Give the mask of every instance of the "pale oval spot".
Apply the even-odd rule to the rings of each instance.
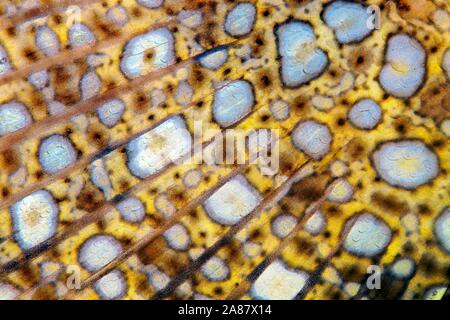
[[[220,224],[229,225],[233,225],[239,222],[242,218],[246,216],[254,209],[255,209],[262,199],[261,195],[259,193],[247,180],[244,176],[238,175],[221,187],[208,198],[204,203],[204,207],[209,217]]]
[[[414,95],[421,86],[424,80],[426,69],[425,70],[426,60],[426,53],[423,47],[417,40],[406,34],[401,33],[391,37],[388,42],[385,58],[385,64],[382,69],[379,78],[380,84],[386,92],[398,98],[408,98]]]
[[[47,85],[49,81],[49,78],[47,70],[42,70],[33,73],[29,75],[28,80],[33,86],[39,90],[40,90],[44,89]]]
[[[326,219],[324,215],[321,211],[318,211],[312,215],[308,220],[305,225],[305,230],[310,234],[314,236],[317,235],[325,228],[326,224]]]
[[[28,250],[38,245],[52,237],[56,232],[58,221],[59,208],[52,196],[47,190],[39,190],[17,202],[10,207],[11,216],[13,222],[14,236],[20,247],[25,250]]]
[[[228,51],[227,47],[220,47],[208,51],[202,54],[197,58],[201,66],[207,69],[214,70],[216,70],[222,66],[228,59]]]
[[[201,269],[200,269],[202,273],[207,279],[211,281],[218,282],[226,280],[229,276],[230,275],[230,271],[225,261],[218,257],[215,256],[210,259],[204,264],[202,265]]]
[[[98,159],[91,163],[88,168],[91,179],[95,186],[101,190],[105,196],[105,199],[110,200],[114,195],[114,191],[111,183],[111,179],[109,177],[108,171],[105,166],[104,159]]]
[[[17,131],[29,125],[32,121],[31,115],[27,109],[22,103],[15,101],[11,101],[0,106],[0,135],[2,135],[13,132]]]
[[[195,188],[199,185],[202,180],[203,176],[203,173],[198,169],[193,169],[189,171],[188,171],[184,177],[183,180],[184,185],[189,188]]]
[[[187,229],[183,224],[179,223],[174,225],[163,234],[164,237],[168,243],[169,247],[177,251],[184,251],[188,249],[191,243],[191,240]]]
[[[413,276],[416,266],[414,261],[408,258],[401,258],[394,262],[392,266],[390,266],[390,271],[396,278],[401,279],[407,279]]]
[[[154,9],[162,6],[164,2],[164,0],[137,0],[138,4],[139,4],[147,8]]]
[[[127,24],[129,19],[128,14],[126,8],[120,5],[116,5],[116,6],[110,8],[106,13],[106,17],[113,23],[118,26],[123,26]]]
[[[414,189],[435,179],[439,173],[439,162],[437,156],[422,142],[418,140],[406,140],[402,141],[396,141],[383,143],[373,154],[373,162],[376,170],[383,180],[394,186],[410,190]]]
[[[224,27],[225,31],[230,35],[234,37],[237,37],[245,35],[251,32],[252,29],[255,22],[256,14],[256,9],[254,4],[247,2],[238,3],[226,16]]]
[[[330,202],[331,201],[339,203],[345,203],[351,200],[353,196],[354,191],[352,186],[346,179],[342,178],[341,178],[337,181],[336,181],[332,189],[328,195],[327,198]]]
[[[272,223],[272,233],[278,237],[281,238],[285,238],[295,227],[298,222],[297,218],[295,216],[288,214],[281,214],[274,219]]]
[[[144,34],[137,36],[129,41],[125,46],[120,63],[121,71],[129,78],[135,78],[146,74],[151,71],[167,67],[175,62],[174,38],[171,32],[166,28],[159,28],[161,29],[152,30]]]
[[[98,95],[99,94],[102,87],[102,81],[98,75],[95,71],[90,71],[85,74],[81,79],[80,84],[81,98],[82,100],[86,100],[93,97]]]
[[[325,70],[328,65],[328,58],[322,49],[318,48],[315,33],[311,26],[305,23],[298,21],[290,21],[276,27],[275,32],[277,39],[278,54],[281,58],[281,68],[280,66],[281,79],[284,85],[289,88],[296,88],[320,76]]]
[[[446,73],[447,77],[450,78],[450,49],[447,49],[443,56],[442,65],[443,68]]]
[[[231,126],[244,118],[251,112],[255,102],[254,94],[252,86],[250,83],[244,80],[237,80],[235,81],[223,83],[220,87],[215,90],[213,106],[213,115],[214,119],[220,126],[225,127]]]
[[[192,29],[196,28],[200,26],[203,20],[203,15],[201,11],[197,10],[185,10],[183,9],[178,13],[177,18],[181,23],[187,27]]]
[[[18,289],[17,289],[12,285],[4,282],[0,282],[0,300],[4,301],[7,300],[14,300],[20,293]]]
[[[72,25],[69,30],[68,36],[70,43],[73,48],[77,48],[89,45],[93,45],[96,41],[95,35],[92,32],[87,26],[81,23],[77,23],[73,25]]]
[[[344,248],[350,253],[357,256],[371,257],[381,253],[386,249],[391,239],[392,234],[390,229],[386,223],[372,214],[367,212],[363,212],[365,213],[359,214],[356,218],[352,218],[347,222],[346,226],[351,225],[351,228],[345,239]]]
[[[126,150],[128,158],[128,166],[132,174],[140,178],[145,178],[159,171],[169,164],[181,159],[191,151],[192,139],[190,132],[189,132],[183,119],[179,116],[174,116],[148,132],[134,139],[127,145]]]
[[[152,265],[147,265],[146,268],[147,278],[149,283],[154,290],[158,291],[163,289],[167,286],[170,281],[170,279],[168,275],[158,269],[156,266]]]
[[[97,281],[95,282],[94,287],[95,290],[103,300],[109,300],[120,299],[125,295],[127,288],[126,282],[122,272],[118,270],[115,270],[107,274]]]
[[[306,272],[289,268],[279,259],[271,263],[251,286],[250,290],[250,294],[254,299],[265,300],[292,300],[303,288],[305,286],[309,276]]]
[[[434,224],[434,233],[439,243],[444,250],[448,253],[450,253],[450,207],[448,207],[444,209],[440,215],[436,220]]]
[[[84,242],[80,248],[78,254],[78,260],[82,267],[91,272],[95,272],[99,270],[110,262],[114,260],[122,251],[122,247],[119,241],[116,240],[113,236],[107,235],[94,235]]]
[[[299,123],[294,130],[292,134],[292,140],[295,147],[306,154],[310,157],[316,160],[320,159],[326,155],[329,152],[332,140],[332,137],[330,131],[326,125],[317,122],[312,120],[308,120]]]
[[[114,127],[122,117],[125,110],[125,106],[124,102],[120,99],[115,99],[105,103],[98,108],[97,109],[97,114],[101,123],[110,128]]]
[[[359,129],[370,130],[376,127],[380,121],[382,116],[382,110],[376,102],[371,99],[363,99],[355,104],[350,110],[348,114],[349,119],[352,125]]]
[[[288,119],[290,114],[290,107],[288,103],[286,101],[282,100],[275,100],[277,101],[273,101],[270,105],[270,110],[272,115],[275,119],[279,121],[283,121]]]
[[[120,202],[117,206],[117,208],[122,218],[126,221],[132,223],[138,223],[142,222],[145,217],[146,213],[145,208],[142,202],[136,198],[132,197],[124,200]]]
[[[59,171],[75,163],[77,159],[77,153],[71,141],[67,137],[57,134],[56,134],[44,139],[41,143],[39,147],[38,158],[41,165],[44,171],[51,174]]]
[[[35,42],[37,47],[47,56],[53,56],[59,53],[60,48],[60,44],[59,39],[55,32],[47,26],[39,26],[35,34]]]
[[[325,23],[331,28],[332,28],[338,41],[343,44],[361,41],[369,35],[373,30],[367,25],[371,18],[366,7],[358,3],[354,3],[343,1],[335,1],[326,7],[323,16]]]
[[[187,81],[184,81],[180,82],[175,93],[175,99],[176,103],[182,106],[186,106],[192,101],[193,93],[194,93],[192,88]]]

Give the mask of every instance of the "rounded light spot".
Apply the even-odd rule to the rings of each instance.
[[[47,138],[42,141],[39,147],[39,161],[44,171],[51,174],[59,171],[71,165],[76,162],[77,158],[77,153],[70,140],[64,136],[56,134]]]
[[[204,203],[205,209],[209,217],[220,224],[229,225],[233,225],[239,222],[242,218],[246,216],[254,209],[255,209],[262,199],[261,195],[259,193],[247,180],[244,176],[238,175],[221,187],[208,198]]]
[[[104,276],[94,284],[95,291],[99,294],[102,299],[107,300],[111,300],[118,299],[122,298],[125,294],[127,289],[126,282],[123,275],[121,271],[115,270]]]
[[[152,30],[144,34],[137,36],[129,41],[125,46],[120,64],[122,72],[129,78],[135,78],[148,73],[148,72],[167,67],[175,62],[174,42],[174,38],[171,32],[166,28],[159,28],[161,29]]]
[[[122,248],[120,243],[113,236],[107,235],[95,235],[90,238],[83,244],[79,250],[78,256],[78,260],[82,267],[91,272],[95,272],[97,271],[115,259],[122,252]]]
[[[35,34],[35,42],[37,47],[47,56],[53,56],[59,53],[60,48],[60,44],[59,39],[55,32],[47,26],[39,26]]]
[[[120,213],[122,218],[128,222],[133,223],[137,223],[142,222],[146,214],[145,209],[143,203],[139,199],[135,198],[128,198],[118,203],[117,208]]]
[[[208,69],[212,70],[216,70],[219,68],[227,61],[228,57],[228,51],[226,47],[220,47],[208,51],[202,54],[198,57],[198,61],[199,61],[201,66]]]
[[[32,122],[32,118],[27,109],[22,103],[15,101],[11,101],[0,106],[0,135],[2,135],[20,130],[28,125]]]
[[[163,272],[159,270],[156,266],[152,265],[147,265],[146,268],[147,277],[150,284],[154,289],[154,290],[159,291],[165,288],[170,281],[170,278]]]
[[[164,233],[164,237],[167,241],[169,246],[170,247],[175,250],[180,251],[184,251],[188,249],[191,243],[191,240],[188,232],[186,228],[183,224],[176,224],[173,226],[165,232]]]
[[[367,212],[364,212],[355,218],[351,218],[347,225],[352,225],[344,243],[344,247],[348,252],[357,256],[372,257],[384,251],[391,239],[391,231],[386,223],[372,214]],[[356,218],[356,221],[352,220]]]
[[[193,90],[192,88],[187,81],[184,81],[180,82],[175,93],[175,99],[176,103],[182,106],[187,106],[192,100],[193,94]]]
[[[214,119],[220,126],[225,127],[231,126],[246,117],[251,112],[255,102],[253,88],[249,82],[242,80],[237,80],[231,82],[225,83],[215,90],[213,106],[213,115]]]
[[[179,116],[174,116],[150,131],[134,139],[128,144],[126,148],[128,159],[128,166],[132,174],[140,178],[146,178],[156,173],[169,164],[181,159],[191,151],[192,139],[190,133],[187,129],[184,120]]]
[[[94,44],[96,40],[95,36],[92,32],[86,25],[80,23],[76,23],[70,27],[68,36],[70,43],[73,48],[77,48]]]
[[[385,59],[386,64],[382,68],[379,78],[379,82],[386,92],[398,98],[408,98],[415,94],[422,84],[425,76],[426,53],[421,44],[415,39],[406,34],[397,34],[389,39]]]
[[[163,5],[164,1],[165,0],[137,0],[138,3],[143,6],[147,8],[148,8],[152,9],[157,8]]]
[[[433,180],[439,174],[439,162],[437,157],[423,142],[416,140],[407,140],[403,141],[396,141],[383,143],[373,154],[373,161],[376,170],[383,180],[394,186],[406,189],[414,189]]]
[[[320,159],[328,153],[330,149],[332,138],[330,131],[327,126],[312,120],[308,120],[299,123],[294,130],[292,134],[292,138],[294,146],[305,153],[310,157],[316,160]]]
[[[279,121],[283,121],[288,119],[290,114],[290,107],[288,103],[286,101],[282,100],[275,100],[277,101],[273,101],[270,105],[270,110],[272,115],[275,119]]]
[[[341,178],[334,184],[334,186],[331,191],[327,197],[328,200],[331,201],[339,203],[345,203],[351,200],[354,192],[352,185],[345,179]]]
[[[371,17],[366,7],[358,3],[354,3],[343,1],[335,1],[326,7],[323,16],[324,20],[327,25],[334,30],[336,38],[340,43],[345,44],[361,41],[369,35],[372,31],[368,24]]]
[[[292,215],[288,214],[282,214],[278,216],[277,216],[272,223],[272,231],[277,237],[281,238],[285,238],[295,227],[297,223],[298,222],[296,217]]]
[[[49,79],[47,70],[42,70],[33,73],[29,75],[28,80],[31,84],[39,90],[41,90],[45,88],[47,86]]]
[[[226,280],[229,276],[230,275],[230,271],[227,265],[223,260],[218,257],[215,256],[210,259],[204,264],[202,265],[201,269],[200,269],[203,275],[211,281],[217,282]]]
[[[0,300],[4,301],[7,300],[13,300],[21,293],[15,287],[9,284],[4,282],[0,282]]]
[[[128,14],[126,8],[120,5],[116,5],[116,6],[110,8],[106,13],[106,17],[113,23],[118,26],[123,26],[128,23],[129,17],[128,19]]]
[[[201,24],[203,19],[203,15],[201,11],[195,10],[183,10],[185,9],[181,10],[177,16],[178,21],[179,21],[184,25],[189,28],[193,29],[199,27]]]
[[[314,236],[320,233],[324,228],[326,224],[326,220],[324,214],[320,211],[318,211],[312,215],[308,220],[305,225],[305,230],[309,233]]]
[[[200,183],[203,177],[203,173],[199,170],[197,169],[193,169],[189,171],[188,171],[184,177],[183,179],[183,183],[184,183],[186,187],[191,188],[196,188]]]
[[[355,104],[350,110],[348,115],[349,119],[353,126],[360,129],[370,130],[376,127],[380,121],[382,116],[382,110],[376,102],[371,99],[363,99]]]
[[[277,37],[278,51],[281,61],[281,66],[280,71],[283,84],[290,88],[296,88],[320,76],[325,70],[328,64],[328,58],[324,52],[317,45],[316,37],[311,26],[305,23],[298,21],[291,21],[276,27],[275,32]]]
[[[414,261],[408,258],[401,258],[396,261],[390,268],[391,273],[396,277],[400,279],[407,279],[411,277],[415,271],[416,266]]]
[[[442,66],[444,70],[445,71],[448,78],[450,78],[450,49],[447,49],[443,56]]]
[[[446,207],[440,215],[436,220],[434,224],[434,231],[435,235],[443,249],[448,253],[450,253],[450,207]]]
[[[13,224],[14,236],[20,247],[25,250],[28,250],[38,245],[52,237],[55,233],[57,228],[59,209],[51,194],[45,190],[39,190],[26,197],[12,205],[10,209]]]
[[[114,127],[121,118],[125,110],[125,105],[123,101],[119,99],[115,99],[105,103],[98,108],[97,109],[97,114],[101,123],[110,128]]]
[[[449,138],[450,138],[450,118],[448,118],[443,121],[442,122],[440,126],[441,131]]]
[[[102,85],[102,81],[95,71],[91,71],[83,75],[83,76],[80,82],[80,86],[81,96],[82,100],[86,100],[93,97],[98,95],[100,92]]]
[[[255,22],[256,14],[256,9],[254,4],[247,2],[243,2],[238,4],[227,14],[224,27],[226,32],[233,37],[237,37],[245,35],[251,32],[252,29]]]
[[[266,300],[292,300],[303,288],[305,286],[309,276],[306,272],[288,268],[281,260],[276,260],[270,264],[252,285],[250,291],[251,296],[255,299]]]

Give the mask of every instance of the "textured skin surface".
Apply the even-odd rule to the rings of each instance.
[[[1,0],[0,5],[0,50],[0,107],[14,100],[23,103],[32,121],[0,137],[0,297],[23,299],[130,299],[255,298],[270,292],[271,267],[281,268],[297,287],[283,289],[283,277],[274,297],[301,299],[406,299],[443,298],[450,279],[449,231],[450,181],[450,61],[450,4],[444,0],[353,1],[363,6],[376,5],[381,9],[381,27],[352,43],[340,44],[336,39],[336,30],[326,24],[322,14],[331,1],[260,0],[256,1],[214,0],[166,0],[151,7],[143,1],[128,0],[80,1],[25,1]],[[252,111],[229,126],[247,131],[261,128],[278,130],[281,166],[275,176],[264,176],[256,165],[166,164],[151,176],[133,175],[129,160],[129,142],[153,129],[172,116],[179,116],[193,135],[195,121],[202,120],[204,131],[224,129],[213,119],[214,92],[236,80],[245,80],[252,85]],[[258,194],[259,204],[235,225],[220,224],[209,217],[203,202],[235,175],[242,175]],[[372,99],[383,112],[380,118],[365,114],[370,129],[358,128],[348,116],[353,106],[363,99]],[[281,42],[277,30],[296,20],[309,26],[316,38],[302,43],[295,35]],[[255,5],[255,18],[235,13],[229,24],[242,23],[241,30],[250,32],[233,36],[224,29],[229,12],[241,1]],[[325,133],[298,145],[294,129],[304,121],[313,121],[327,128],[331,139]],[[24,211],[23,224],[16,223],[26,196],[45,189],[55,200],[48,203],[36,202]],[[311,75],[299,85],[284,85],[282,63]],[[394,86],[416,76],[424,68],[415,92],[399,99]],[[385,60],[390,38],[400,33],[408,36],[411,42]],[[367,289],[368,266],[378,265],[382,273],[381,290]],[[81,47],[70,43],[69,30],[78,21],[92,31],[81,36]],[[227,58],[208,70],[200,57],[226,49]],[[126,77],[123,66],[127,52],[137,55],[137,77]],[[281,214],[289,214],[285,239],[277,236],[273,222]],[[107,122],[97,109],[116,98],[126,107],[113,109]],[[402,80],[387,82],[388,90],[380,84],[380,74],[387,65]],[[64,147],[41,148],[43,140],[55,135],[66,137]],[[171,137],[163,134],[147,143],[157,150],[166,150]],[[142,34],[166,27],[170,37],[149,36],[148,41],[134,42]],[[308,233],[307,220],[320,210],[322,222],[316,232]],[[56,37],[36,44],[36,35],[44,25],[51,29]],[[308,58],[326,54],[326,67],[306,64]],[[79,5],[81,22],[66,13],[70,4]],[[67,288],[74,283],[73,270],[79,270],[81,289]],[[31,81],[30,74],[47,69],[47,78]],[[33,249],[21,247],[25,233],[27,245],[36,241]],[[139,199],[128,204],[117,205],[128,197]],[[50,54],[41,47],[52,45],[57,51]],[[385,144],[401,147],[391,154]],[[45,157],[46,167],[53,164],[55,170],[44,170],[42,162]],[[213,136],[205,136],[201,142],[206,144]],[[133,211],[122,216],[119,209]]]

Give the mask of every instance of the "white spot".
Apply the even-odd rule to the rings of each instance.
[[[440,215],[436,220],[434,224],[434,232],[436,236],[436,237],[443,248],[443,249],[447,251],[447,253],[450,253],[450,207],[446,207]]]
[[[203,177],[203,175],[201,171],[197,169],[193,169],[189,171],[188,171],[184,177],[183,179],[183,183],[184,183],[186,187],[191,188],[196,188],[200,183]]]
[[[13,222],[13,227],[16,240],[22,249],[27,250],[32,248],[47,240],[55,234],[57,228],[59,209],[51,194],[47,191],[43,190],[39,190],[26,197],[12,205],[10,209]]]
[[[398,260],[390,267],[390,270],[394,276],[400,279],[405,279],[410,278],[413,274],[415,270],[415,262],[412,260],[408,258],[402,258]]]
[[[192,139],[190,133],[187,129],[184,120],[179,116],[174,116],[150,131],[134,139],[128,144],[126,149],[128,157],[128,166],[132,174],[140,178],[145,178],[154,174],[169,164],[178,160],[189,153],[191,151]]]
[[[78,256],[78,260],[81,265],[87,270],[91,272],[95,272],[99,270],[115,259],[122,252],[122,248],[120,243],[113,236],[107,235],[95,235],[90,238],[83,244],[79,250]]]
[[[85,25],[80,23],[76,23],[70,27],[68,36],[70,43],[73,48],[77,48],[94,44],[96,40],[95,36],[89,28]]]
[[[88,168],[91,179],[95,186],[97,186],[104,194],[106,199],[111,199],[114,193],[108,173],[105,167],[103,159],[98,159],[90,164]]]
[[[449,138],[450,138],[450,118],[448,118],[443,121],[442,122],[440,126],[441,131]]]
[[[11,65],[6,51],[3,46],[0,45],[0,75],[2,75],[6,73],[10,70],[11,70]]]
[[[154,290],[159,291],[165,288],[170,281],[170,278],[163,272],[159,270],[156,266],[150,265],[146,267],[146,271],[148,280],[150,284],[154,289]]]
[[[163,215],[165,219],[169,219],[171,217],[175,214],[177,209],[176,208],[173,203],[169,200],[166,194],[159,194],[154,201],[154,206],[158,212],[162,214]]]
[[[250,291],[251,296],[256,299],[265,300],[291,300],[302,290],[306,283],[309,275],[305,272],[291,269],[285,266],[283,262],[279,260],[276,260],[270,264],[252,285]]]
[[[201,269],[200,269],[202,273],[208,280],[217,282],[226,280],[229,277],[230,271],[227,265],[221,258],[215,256],[210,259],[204,264],[202,265]]]
[[[102,85],[102,81],[95,71],[91,71],[83,75],[83,76],[80,82],[80,86],[81,96],[82,100],[86,100],[93,97],[98,95],[100,92]]]
[[[47,86],[49,78],[48,79],[48,74],[47,70],[42,70],[33,73],[29,75],[28,80],[33,86],[39,90],[41,90],[45,88]]]
[[[227,48],[225,48],[221,47],[221,48],[208,51],[201,55],[198,59],[202,67],[212,70],[216,70],[220,67],[227,61],[228,57],[228,52]]]
[[[189,28],[193,29],[198,27],[201,25],[203,18],[202,12],[197,10],[181,10],[177,16],[177,19],[184,25]]]
[[[450,49],[449,49],[444,53],[443,58],[442,65],[444,70],[445,70],[447,77],[450,78]]]
[[[181,224],[176,224],[173,226],[165,232],[164,233],[164,237],[168,243],[169,247],[170,247],[175,250],[180,251],[184,251],[188,249],[191,243],[191,240],[188,232],[185,226]]]
[[[159,89],[154,89],[150,92],[151,106],[152,108],[156,108],[165,103],[167,98],[163,90]]]
[[[352,185],[345,179],[341,177],[335,184],[331,191],[327,197],[328,200],[331,201],[339,203],[345,203],[351,200],[354,192]]]
[[[125,110],[125,106],[124,102],[120,99],[115,99],[105,103],[97,109],[97,114],[101,123],[110,128],[114,127],[121,118]]]
[[[9,284],[4,282],[0,282],[0,300],[13,300],[21,293],[15,287]]]
[[[255,258],[260,255],[262,251],[261,244],[259,243],[254,242],[250,241],[248,241],[243,244],[243,249],[244,253],[247,257],[251,259]]]
[[[313,106],[317,109],[324,112],[330,110],[335,107],[335,103],[333,99],[333,98],[327,96],[319,95],[315,95],[312,99],[311,101]]]
[[[283,121],[289,118],[290,112],[290,107],[288,103],[286,101],[282,100],[275,100],[277,101],[273,101],[270,105],[270,110],[272,115],[275,119],[279,121]]]
[[[27,109],[22,103],[15,101],[11,101],[0,106],[0,135],[2,135],[13,132],[17,131],[27,126],[32,122],[32,118]]]
[[[129,20],[127,11],[125,7],[118,5],[115,6],[110,8],[106,13],[106,17],[113,23],[118,26],[123,26],[128,23],[128,19]]]
[[[187,106],[192,100],[193,94],[193,90],[192,88],[187,81],[184,81],[180,82],[175,93],[175,99],[176,103],[182,106]]]
[[[211,219],[221,224],[228,225],[233,225],[239,222],[242,218],[246,216],[254,209],[255,209],[262,199],[261,195],[259,193],[247,180],[244,176],[238,175],[221,187],[208,198],[204,203],[205,209]]]
[[[335,1],[325,8],[323,17],[326,24],[334,30],[337,39],[340,43],[345,44],[351,43],[357,41],[361,41],[370,34],[372,30],[368,26],[367,20],[371,17],[366,7],[360,4],[341,1]]]
[[[47,56],[53,56],[59,53],[60,47],[60,43],[58,37],[54,31],[47,26],[41,26],[37,28],[35,36],[35,42],[37,47]]]
[[[308,121],[301,122],[297,125],[292,134],[292,138],[294,146],[305,153],[310,157],[315,160],[319,160],[329,152],[332,139],[331,134],[327,126],[312,120],[306,120]]]
[[[163,4],[164,0],[137,0],[138,3],[143,6],[147,8],[151,8],[152,9],[160,7]]]
[[[311,26],[305,23],[297,21],[292,21],[282,25],[276,29],[276,35],[278,39],[278,51],[281,58],[281,78],[285,86],[292,88],[298,87],[320,76],[325,70],[328,64],[328,59],[325,53],[321,49],[317,47],[316,37]]]
[[[350,253],[358,256],[371,257],[383,252],[389,243],[391,238],[391,230],[385,222],[368,212],[364,212],[357,217],[355,222],[352,218],[347,224],[348,225],[354,223],[345,239],[344,248]]]
[[[122,218],[128,222],[133,223],[137,223],[142,222],[145,217],[146,213],[145,208],[143,204],[139,199],[135,198],[128,198],[118,203],[117,208],[120,213]]]
[[[370,99],[363,99],[354,105],[349,112],[348,116],[350,121],[356,128],[370,130],[376,127],[376,125],[380,122],[382,115],[382,111],[378,104],[374,101]]]
[[[284,238],[289,235],[290,232],[294,229],[298,222],[297,218],[295,216],[288,214],[282,214],[278,216],[277,216],[272,223],[272,231],[276,236],[280,238]]]
[[[320,211],[318,211],[312,215],[308,220],[305,225],[305,230],[309,233],[314,236],[318,234],[323,230],[326,225],[326,220],[324,214]]]
[[[256,9],[254,4],[248,2],[244,2],[238,4],[227,14],[224,27],[226,32],[232,36],[237,37],[245,35],[249,33],[252,29],[255,22],[256,14]]]
[[[213,115],[214,119],[220,126],[225,127],[231,126],[246,117],[251,112],[255,102],[253,91],[251,84],[244,80],[237,80],[235,81],[223,83],[220,88],[216,88],[214,97],[213,108]]]
[[[77,159],[77,153],[74,148],[71,141],[67,138],[59,134],[55,134],[47,138],[42,141],[39,147],[39,161],[44,171],[51,174],[55,173],[75,163]]]
[[[114,270],[104,276],[95,283],[94,286],[95,291],[99,294],[102,299],[107,300],[111,300],[118,299],[124,296],[126,292],[127,288],[126,287],[126,283],[122,272],[118,270]]]
[[[174,38],[171,32],[166,28],[160,28],[135,37],[128,42],[125,47],[123,52],[123,56],[120,63],[121,70],[128,78],[136,78],[156,69],[164,68],[174,63],[175,61],[174,42]],[[151,58],[148,57],[150,53]]]
[[[374,163],[376,170],[381,177],[390,184],[405,189],[414,189],[433,180],[439,174],[439,164],[437,156],[422,142],[417,140],[404,140],[406,141],[387,142],[381,145],[373,154]]]
[[[425,75],[426,53],[421,44],[415,39],[405,34],[399,34],[389,38],[385,59],[386,63],[382,69],[379,77],[379,81],[384,90],[388,93],[398,98],[409,98],[419,89],[423,81]]]

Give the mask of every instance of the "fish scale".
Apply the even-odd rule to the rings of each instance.
[[[0,73],[0,127],[7,131],[0,136],[0,296],[19,299],[437,299],[445,296],[449,271],[449,140],[450,102],[448,65],[450,8],[446,1],[296,1],[280,0],[256,1],[174,0],[70,1],[6,1],[0,8],[0,53],[3,69]],[[277,172],[269,177],[245,155],[246,163],[197,163],[188,151],[215,146],[227,130],[247,135],[264,130],[275,132],[279,147]],[[381,272],[381,289],[371,289],[369,270],[374,267]],[[370,7],[380,10],[380,29],[369,29]],[[379,117],[369,117],[360,110],[367,103],[381,112]],[[41,44],[36,36],[44,29],[47,33]],[[205,136],[197,137],[199,122]],[[229,215],[241,212],[237,222]],[[132,198],[135,208],[124,205]]]

